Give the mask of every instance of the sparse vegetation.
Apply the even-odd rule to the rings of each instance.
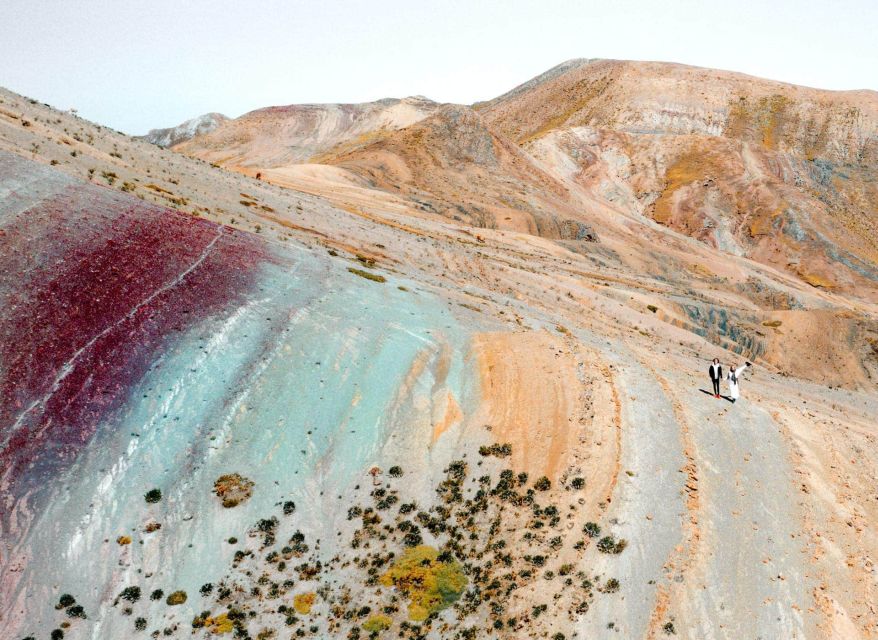
[[[378,274],[371,273],[361,269],[350,267],[349,266],[348,271],[361,277],[375,282],[382,283],[386,282],[386,278]]]
[[[312,592],[308,592],[304,593],[301,593],[294,596],[294,607],[295,611],[302,615],[306,615],[309,614],[314,604],[316,598],[316,594]]]
[[[121,591],[119,595],[119,599],[124,600],[130,602],[138,602],[141,598],[141,590],[139,586],[134,585],[125,588]]]
[[[362,625],[364,630],[371,633],[384,631],[390,628],[392,621],[389,616],[382,614],[377,614],[369,617]]]
[[[598,541],[597,548],[600,552],[608,554],[620,554],[627,546],[627,541],[623,539],[616,540],[613,536],[605,536]]]
[[[493,456],[503,458],[510,456],[512,452],[512,446],[508,442],[503,444],[494,444],[487,446],[481,446],[479,449],[479,454],[483,456]]]
[[[230,508],[237,506],[251,497],[254,485],[253,481],[237,473],[221,475],[214,483],[214,492],[220,499],[223,507]]]
[[[381,584],[397,588],[409,601],[409,618],[414,621],[424,621],[428,616],[454,604],[462,594],[467,582],[461,566],[453,558],[440,557],[440,552],[431,546],[422,545],[407,549],[403,555],[380,579]]]

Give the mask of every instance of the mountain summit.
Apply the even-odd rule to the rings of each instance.
[[[182,143],[196,136],[205,135],[213,131],[230,119],[220,113],[209,113],[186,121],[175,127],[151,130],[140,139],[163,148],[171,147]]]

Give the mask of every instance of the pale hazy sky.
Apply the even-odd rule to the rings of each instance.
[[[878,89],[878,0],[776,0],[772,1],[656,0],[431,1],[159,0],[0,0],[0,85],[60,108],[77,107],[82,116],[136,135],[154,127],[169,126],[211,110],[235,116],[262,106],[307,102],[354,102],[419,94],[441,101],[467,103],[495,96],[566,59],[581,57],[672,61],[736,71],[811,86],[834,89]]]

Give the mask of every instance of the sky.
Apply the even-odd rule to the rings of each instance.
[[[548,0],[521,2],[514,0],[305,1],[289,0],[2,0],[0,26],[0,85],[61,109],[76,108],[83,117],[134,135],[174,124],[212,110],[233,117],[269,105],[326,102],[358,102],[420,94],[441,102],[469,103],[492,98],[571,57],[670,61],[728,70],[825,89],[878,89],[878,0],[725,0]]]

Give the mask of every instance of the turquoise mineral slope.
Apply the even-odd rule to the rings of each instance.
[[[268,255],[256,263],[247,289],[178,326],[150,352],[142,374],[130,379],[117,406],[102,412],[96,427],[50,476],[12,485],[10,517],[2,519],[3,538],[11,551],[0,560],[3,616],[9,632],[46,634],[61,619],[54,607],[60,593],[73,593],[89,616],[88,624],[74,625],[67,637],[116,638],[131,631],[131,622],[111,607],[123,587],[137,584],[143,592],[185,590],[190,600],[170,613],[163,601],[149,603],[150,627],[168,615],[185,624],[199,611],[198,587],[221,578],[238,546],[225,542],[231,537],[245,538],[257,519],[275,516],[282,522],[278,538],[300,528],[331,554],[336,522],[345,518],[342,496],[356,483],[371,482],[367,469],[401,460],[403,465],[432,454],[432,417],[451,394],[467,410],[474,398],[474,383],[464,360],[470,331],[449,312],[447,303],[409,282],[390,277],[385,285],[349,273],[344,262],[301,245],[259,247]],[[211,492],[216,477],[236,471],[256,482],[251,500],[227,510]],[[7,226],[15,215],[29,215],[52,193],[31,189],[29,206],[2,212]],[[61,180],[60,189],[88,192],[90,198],[119,198],[110,191]],[[162,501],[148,505],[143,494],[154,487],[162,490]],[[0,189],[26,191],[20,175],[13,186],[0,175]],[[78,224],[102,225],[82,209]],[[294,501],[296,514],[284,518],[281,504]],[[87,284],[97,294],[114,295],[93,282]],[[170,287],[185,286],[185,276],[165,283]],[[150,521],[162,524],[158,532],[143,531]],[[153,312],[172,315],[171,301]],[[122,535],[131,536],[133,545],[116,544]],[[2,425],[4,441],[10,438],[10,425]],[[144,205],[133,199],[125,204],[136,209]],[[77,342],[89,345],[90,335],[81,335]],[[54,448],[49,441],[35,455]],[[114,349],[130,348],[122,341]],[[0,362],[12,361],[5,352]]]

